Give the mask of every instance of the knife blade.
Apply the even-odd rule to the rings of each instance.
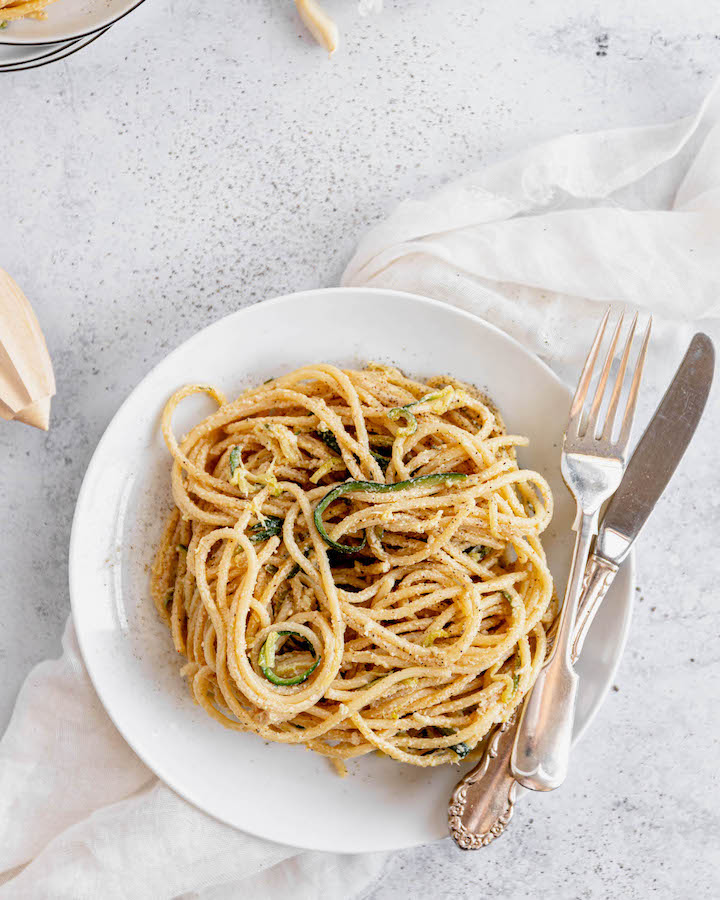
[[[607,507],[585,575],[583,607],[579,614],[572,651],[574,657],[579,656],[588,630],[611,582],[662,494],[692,439],[706,404],[713,378],[715,353],[711,339],[705,333],[696,333],[692,339],[678,370],[632,455],[620,485]]]

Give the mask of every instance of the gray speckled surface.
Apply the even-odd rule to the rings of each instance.
[[[75,498],[95,443],[128,390],[173,346],[228,311],[274,294],[336,283],[358,236],[403,197],[429,189],[471,168],[561,132],[663,121],[694,110],[716,71],[720,50],[715,3],[637,0],[630,13],[622,0],[515,2],[482,6],[458,0],[388,0],[381,19],[356,20],[353,3],[334,4],[344,25],[344,46],[331,63],[306,39],[289,2],[248,0],[195,6],[187,0],[150,0],[103,38],[65,63],[3,78],[4,110],[0,136],[0,264],[16,277],[36,307],[55,362],[58,386],[50,434],[0,424],[0,499],[4,532],[0,549],[0,729],[7,721],[20,683],[34,662],[58,652],[60,630],[68,612],[67,547]],[[508,837],[480,853],[463,855],[448,842],[396,855],[366,898],[574,898],[717,897],[718,791],[717,649],[718,487],[715,462],[720,432],[716,393],[713,409],[641,543],[636,614],[617,685],[577,752],[570,781],[557,794],[526,799]]]

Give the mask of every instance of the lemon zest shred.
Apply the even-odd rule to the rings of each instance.
[[[274,469],[275,461],[274,458],[261,478],[262,482],[271,489],[272,496],[277,497],[281,495],[285,490],[279,485]]]
[[[230,479],[230,483],[234,485],[240,489],[246,497],[250,495],[250,485],[246,477],[250,474],[241,461],[236,467],[235,470]]]
[[[442,632],[438,631],[428,631],[422,642],[422,646],[426,648],[432,646],[437,639],[442,636]]]
[[[321,464],[309,480],[314,484],[318,484],[323,477],[333,471],[343,469],[346,467],[342,460],[334,459],[328,459],[322,464]]]

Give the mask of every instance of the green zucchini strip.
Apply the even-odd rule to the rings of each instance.
[[[466,479],[468,475],[461,473],[439,473],[418,477],[388,485],[381,483],[362,481],[348,481],[330,490],[316,505],[313,516],[316,528],[327,545],[342,553],[356,553],[363,549],[368,539],[364,536],[361,544],[357,545],[342,544],[331,539],[326,530],[322,519],[322,515],[329,505],[344,494],[355,492],[387,493],[400,491],[408,488],[430,486],[445,483],[452,483]]]
[[[459,761],[465,758],[469,754],[471,749],[468,745],[463,742],[461,742],[455,745],[452,745],[448,748],[455,752],[457,756]]]
[[[321,427],[315,432],[315,436],[325,444],[330,449],[340,456],[341,452],[337,439],[331,429]]]
[[[467,548],[464,552],[472,559],[476,562],[480,562],[482,560],[490,553],[492,548],[484,545],[478,545]]]
[[[296,676],[285,678],[276,674],[273,670],[277,645],[281,636],[290,636],[307,644],[314,657],[315,652],[310,643],[305,637],[293,631],[274,631],[269,634],[260,651],[258,659],[258,663],[265,678],[273,684],[281,686],[291,686],[303,683],[314,671],[321,661],[322,657],[318,656],[308,669]]]
[[[442,398],[444,394],[448,393],[452,394],[452,387],[448,385],[438,390],[430,393],[419,399],[404,406],[392,408],[386,414],[392,421],[402,417],[408,423],[397,431],[397,435],[403,437],[413,435],[417,429],[417,420],[414,414],[410,410],[414,407],[426,402],[431,402]]]
[[[272,515],[264,516],[265,521],[261,523],[260,522],[250,528],[251,535],[250,540],[255,543],[267,540],[271,537],[281,534],[284,521],[282,518]]]
[[[451,745],[447,748],[454,751],[457,756],[459,761],[465,758],[470,752],[472,748],[462,741],[454,745]],[[441,734],[448,736],[455,733],[454,729],[448,728],[440,728]]]
[[[337,439],[332,431],[326,428],[320,428],[315,432],[315,436],[325,444],[328,448],[339,456],[341,456],[341,450]],[[380,466],[384,473],[391,460],[390,456],[381,453],[370,448],[370,452],[373,457]]]
[[[371,449],[370,450],[371,454],[375,460],[379,465],[383,474],[386,474],[386,471],[391,461],[391,457]]]
[[[389,419],[394,420],[403,419],[407,424],[398,429],[397,436],[405,437],[412,436],[417,430],[418,424],[415,415],[410,411],[409,407],[416,404],[409,404],[408,406],[391,408],[387,413]]]

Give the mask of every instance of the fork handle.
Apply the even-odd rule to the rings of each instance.
[[[518,708],[506,722],[495,725],[489,734],[481,759],[458,783],[451,797],[448,813],[449,832],[458,846],[464,850],[474,850],[487,845],[502,834],[513,816],[516,800],[526,791],[513,776],[511,769],[511,757],[521,712]],[[592,555],[586,571],[578,613],[572,650],[573,663],[577,661],[586,634],[597,610],[611,584],[618,567],[601,557]]]
[[[582,592],[585,569],[593,536],[597,531],[598,512],[588,515],[580,512],[577,533],[569,577],[555,641],[551,655],[540,671],[534,686],[523,707],[512,753],[511,764],[514,777],[527,789],[543,791],[554,790],[562,784],[567,774],[572,736],[578,680],[572,664],[571,646],[579,600]]]

